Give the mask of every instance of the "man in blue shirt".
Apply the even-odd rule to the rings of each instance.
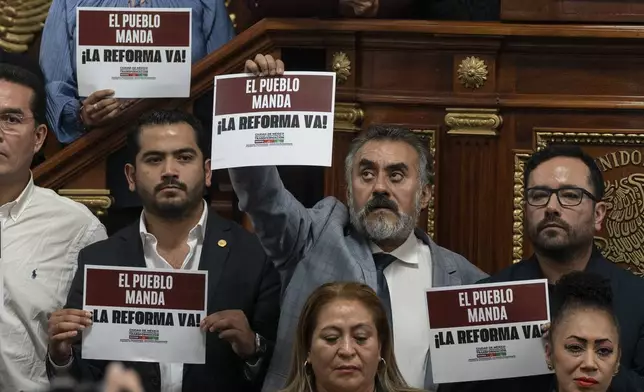
[[[47,103],[47,118],[53,132],[61,143],[68,144],[81,137],[86,130],[96,126],[106,125],[128,105],[129,101],[112,98],[115,91],[107,90],[96,91],[88,97],[78,97],[76,74],[76,7],[131,7],[154,8],[192,8],[192,62],[195,63],[233,38],[234,30],[223,0],[53,0],[43,31],[40,55],[40,64],[46,81]]]

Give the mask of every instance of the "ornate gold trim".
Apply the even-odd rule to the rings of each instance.
[[[333,54],[332,63],[332,69],[336,74],[336,84],[342,84],[346,82],[351,74],[351,62],[347,54],[343,52],[337,52]]]
[[[512,262],[517,263],[522,260],[523,256],[524,232],[524,172],[525,163],[532,153],[529,151],[515,151],[514,160],[514,174],[513,197],[513,243]]]
[[[446,108],[447,113],[445,117],[445,124],[449,127],[448,134],[453,135],[484,136],[498,136],[499,132],[499,127],[504,123],[498,109],[482,109]]]
[[[471,89],[478,89],[484,85],[487,80],[488,73],[488,68],[484,60],[474,56],[469,56],[460,62],[457,72],[458,79],[464,87]]]
[[[67,197],[88,207],[96,216],[101,217],[106,215],[113,202],[113,199],[110,195],[110,190],[94,189],[59,189],[58,194],[62,196]]]
[[[337,131],[349,131],[351,132],[360,131],[362,122],[364,119],[364,113],[359,104],[355,103],[335,103],[334,128]]]
[[[436,139],[437,135],[437,131],[433,130],[429,130],[413,129],[413,132],[422,134],[420,138],[427,139],[428,144],[428,148],[432,158],[432,166],[434,178],[434,185],[431,186],[431,197],[428,204],[427,211],[427,223],[426,230],[429,237],[435,239],[436,228],[435,215],[436,210],[435,207],[435,199],[436,167],[437,161],[436,157],[437,149],[437,143]]]
[[[535,142],[537,150],[541,150],[551,143],[568,143],[579,144],[602,145],[644,145],[644,134],[640,133],[627,133],[623,131],[616,130],[620,133],[613,133],[613,131],[607,130],[604,132],[567,132],[557,131],[553,129],[546,128],[542,128],[535,131]]]
[[[23,1],[19,0],[10,0],[8,1],[0,2],[0,48],[10,52],[22,53],[28,50],[29,46],[33,41],[36,33],[40,32],[44,26],[51,4],[50,0]]]

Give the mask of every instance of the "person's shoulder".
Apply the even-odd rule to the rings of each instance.
[[[605,259],[605,262],[612,271],[612,277],[618,281],[617,286],[626,289],[632,289],[642,291],[644,291],[644,278],[640,277],[636,275],[632,272],[620,266],[609,260]]]
[[[520,273],[519,272],[524,269],[529,260],[524,260],[512,264],[498,272],[485,278],[477,283],[495,283],[512,281],[519,280]],[[537,279],[537,277],[527,278],[522,280]]]
[[[67,224],[75,222],[81,225],[100,224],[100,220],[83,204],[75,201],[67,197],[59,195],[51,189],[34,186],[34,198],[36,202],[44,208],[48,209],[58,217],[65,218]]]

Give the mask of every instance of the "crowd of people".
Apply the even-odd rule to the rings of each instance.
[[[432,157],[424,144],[408,128],[374,124],[355,138],[345,159],[347,203],[330,196],[308,209],[285,188],[276,167],[247,167],[228,170],[241,209],[252,219],[253,233],[218,215],[202,198],[212,181],[208,98],[192,114],[178,110],[155,110],[142,116],[128,135],[127,146],[113,162],[115,180],[144,207],[137,222],[108,237],[104,225],[84,206],[34,184],[31,166],[49,131],[65,144],[118,116],[130,102],[113,98],[113,91],[98,91],[87,97],[78,97],[74,75],[74,9],[80,2],[55,0],[44,31],[40,68],[8,56],[0,65],[0,222],[2,230],[0,269],[0,391],[102,391],[346,392],[469,391],[576,392],[581,390],[623,392],[644,391],[644,310],[631,302],[644,292],[644,282],[603,257],[592,241],[605,220],[604,179],[593,158],[576,146],[550,146],[533,154],[525,166],[525,225],[535,254],[490,277],[462,256],[438,245],[417,224],[421,211],[429,205],[433,181]],[[545,330],[543,358],[553,374],[437,385],[432,374],[430,331],[424,292],[429,288],[539,279],[548,279],[552,320]],[[200,325],[206,336],[206,363],[194,364],[96,360],[83,358],[81,337],[93,324],[93,315],[83,309],[84,267],[98,266],[208,271],[208,310]],[[198,60],[232,38],[232,29],[222,1],[193,3],[193,60]],[[281,77],[286,67],[282,60],[260,54],[246,62],[244,71],[259,77]],[[140,0],[127,2],[139,7],[182,7],[181,0]],[[356,14],[368,12],[364,1],[345,2]],[[120,6],[117,0],[95,1],[95,6]],[[372,0],[371,7],[385,6],[386,0]]]

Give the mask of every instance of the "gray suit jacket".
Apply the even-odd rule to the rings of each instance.
[[[283,294],[278,334],[274,352],[262,392],[275,392],[284,387],[291,362],[291,352],[301,309],[310,294],[323,283],[338,281],[356,281],[366,283],[375,290],[377,286],[376,270],[368,240],[351,229],[348,208],[336,198],[327,197],[310,209],[305,208],[284,186],[275,167],[251,167],[228,170],[234,189],[239,199],[239,208],[250,215],[256,232],[268,256],[275,264],[282,277]],[[432,279],[434,287],[450,286],[474,283],[487,276],[461,256],[435,244],[419,229],[416,234],[430,247],[433,262]],[[436,388],[432,381],[429,352],[426,358],[427,366],[425,388],[432,391]]]

